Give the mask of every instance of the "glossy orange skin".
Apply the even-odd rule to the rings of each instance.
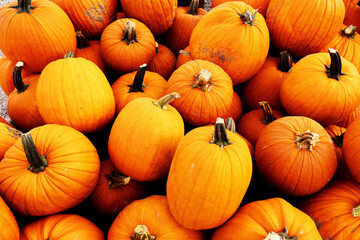
[[[20,139],[22,132],[18,130],[13,127],[9,126],[10,125],[2,122],[0,124],[0,161],[3,159],[6,152],[12,145],[14,145],[17,140]]]
[[[354,239],[360,239],[360,230],[358,227],[360,223],[360,218],[351,216],[353,208],[358,206],[360,201],[360,185],[354,181],[348,180],[344,180],[342,181],[333,181],[318,193],[310,197],[305,201],[300,203],[299,208],[310,216],[318,224],[320,233],[324,239],[329,239],[330,236],[332,240]]]
[[[1,230],[0,235],[0,239],[15,240],[19,240],[20,234],[19,228],[16,220],[12,212],[5,202],[0,195],[0,210],[1,208],[0,215],[0,224]]]
[[[345,119],[341,121],[336,123],[336,125],[342,127],[346,128],[355,120],[360,118],[360,105],[358,105],[355,110],[350,113]]]
[[[344,20],[344,24],[348,26],[348,25],[352,25],[357,26],[357,33],[360,33],[360,6],[356,4],[359,1],[355,0],[350,0],[353,2],[349,4],[347,9],[346,10],[345,18]]]
[[[348,167],[352,175],[357,182],[360,182],[360,175],[359,160],[360,152],[358,146],[358,142],[360,138],[360,120],[358,119],[352,122],[347,128],[344,136],[342,149],[346,164]]]
[[[179,53],[179,54],[176,61],[176,69],[178,68],[185,63],[190,61],[193,60],[192,56],[190,55],[183,54]],[[190,46],[188,46],[184,49],[182,49],[186,52],[189,52],[190,54]]]
[[[87,42],[88,46],[85,48],[77,48],[75,54],[76,57],[80,57],[84,58],[93,62],[102,70],[105,75],[109,72],[109,67],[108,67],[103,59],[100,47],[100,41],[94,40],[90,40],[88,41]]]
[[[270,32],[270,39],[272,44],[282,51],[287,50],[292,54],[299,57],[303,57],[309,54],[318,52],[331,41],[331,40],[337,33],[343,22],[345,14],[345,8],[342,0],[303,1],[294,3],[292,0],[276,0],[269,3],[266,14],[266,22]],[[311,26],[308,25],[312,22]]]
[[[148,68],[149,71],[156,72],[161,75],[161,76],[167,80],[171,75],[175,69],[176,62],[176,58],[173,52],[167,47],[161,44],[159,44],[155,55],[151,62],[149,63]]]
[[[30,132],[36,147],[41,156],[46,155],[48,166],[42,171],[37,174],[27,169],[29,164],[25,155],[23,145],[20,138],[5,154],[5,156],[0,163],[0,193],[13,209],[19,213],[24,215],[41,216],[48,215],[64,211],[75,206],[81,202],[91,194],[95,187],[99,176],[100,166],[99,157],[95,148],[89,140],[84,135],[70,127],[52,124],[49,124],[30,130]]]
[[[318,231],[314,222],[309,216],[281,198],[274,198],[265,200],[252,202],[239,208],[239,209],[231,219],[215,231],[210,240],[245,240],[249,239],[256,240],[261,240],[265,239],[269,232],[281,233],[286,226],[290,237],[297,236],[297,240],[322,240],[321,236]]]
[[[257,73],[267,58],[270,42],[269,31],[264,18],[261,14],[256,14],[253,26],[249,24],[244,24],[239,15],[247,10],[254,13],[255,9],[243,2],[227,2],[207,13],[198,23],[195,27],[191,35],[190,42],[190,50],[191,54],[194,59],[201,59],[210,61],[220,66],[228,73],[232,80],[234,85],[247,81]]]
[[[132,179],[130,181],[127,185],[120,186],[110,189],[110,185],[107,180],[106,175],[111,175],[115,169],[110,159],[108,159],[101,162],[100,173],[99,179],[97,184],[93,192],[90,197],[90,202],[94,209],[102,215],[113,218],[115,218],[121,210],[122,210],[128,205],[135,200],[144,198],[148,195],[147,190],[147,185],[144,183],[136,181]]]
[[[255,161],[261,176],[272,186],[277,190],[287,195],[296,196],[303,196],[312,194],[318,191],[326,185],[331,179],[335,173],[337,166],[337,158],[335,148],[331,138],[322,126],[318,123],[310,118],[297,116],[286,116],[276,120],[269,124],[262,130],[255,147]],[[320,141],[314,146],[312,151],[305,149],[298,149],[295,140],[295,133],[298,132],[302,133],[308,130],[319,135]]]
[[[72,214],[56,214],[36,220],[25,225],[21,229],[21,235],[20,240],[34,240],[43,239],[66,240],[105,240],[105,237],[103,233],[96,225],[85,218],[78,215]]]
[[[107,65],[116,71],[126,73],[137,70],[139,66],[145,63],[149,63],[154,58],[156,49],[154,36],[147,26],[138,20],[131,18],[125,18],[114,21],[106,27],[101,36],[100,45],[103,58]],[[125,26],[125,23],[129,20],[136,24],[136,35],[138,42],[127,45],[126,42],[121,40]]]
[[[242,102],[238,94],[234,91],[233,92],[233,98],[228,114],[226,114],[226,116],[221,117],[225,119],[229,117],[233,118],[234,122],[237,123],[241,117],[243,113]]]
[[[124,12],[127,17],[134,18],[145,24],[151,31],[155,36],[165,33],[169,29],[173,23],[175,16],[175,10],[177,6],[177,0],[151,0],[147,1],[139,0],[121,0],[121,5]]]
[[[227,145],[222,148],[219,145],[211,143],[215,129],[214,125],[210,125],[196,128],[187,133],[180,142],[173,159],[167,181],[166,191],[170,210],[177,222],[186,227],[192,229],[211,229],[219,226],[229,219],[235,212],[242,200],[249,185],[252,174],[252,161],[249,148],[244,140],[238,135],[227,130],[227,135],[232,144]]]
[[[116,169],[125,175],[130,177],[138,181],[153,181],[165,177],[168,173],[176,149],[179,142],[184,135],[184,122],[180,114],[175,108],[168,104],[166,110],[159,108],[152,103],[157,100],[146,97],[142,98],[137,98],[127,104],[117,116],[111,130],[109,138],[108,147],[110,158]]]
[[[181,98],[176,99],[170,103],[173,106],[180,112],[185,122],[192,125],[197,126],[208,124],[213,124],[216,120],[217,117],[225,116],[227,115],[231,105],[233,97],[232,81],[228,75],[222,68],[215,64],[205,60],[194,60],[186,63],[174,71],[167,83],[165,95],[175,91],[180,94]],[[195,81],[194,75],[200,73],[201,69],[208,70],[212,75],[211,80],[214,84],[208,92],[196,87],[191,88]]]
[[[244,0],[244,2],[251,6],[255,9],[258,9],[258,12],[264,16],[265,18],[267,8],[269,4],[270,0]],[[236,0],[213,0],[212,3],[212,8],[213,8],[221,4],[227,2],[234,1]]]
[[[205,236],[203,232],[194,230],[187,229],[178,223],[171,214],[167,201],[166,196],[154,195],[141,200],[136,200],[126,207],[119,214],[109,229],[108,240],[128,240],[133,233],[134,229],[139,225],[145,225],[148,229],[150,233],[156,237],[156,240],[172,240],[176,239],[193,240],[205,240]]]
[[[25,70],[32,72],[41,72],[45,67],[50,62],[63,57],[70,50],[75,51],[76,47],[76,38],[74,26],[67,15],[59,6],[52,2],[47,0],[32,0],[30,5],[36,7],[31,10],[31,15],[25,12],[17,14],[18,8],[10,8],[17,5],[17,0],[5,6],[0,9],[0,47],[3,53],[13,62],[23,61]]]
[[[283,107],[289,115],[304,116],[311,118],[325,126],[338,122],[346,118],[360,103],[360,92],[357,90],[360,89],[360,76],[355,66],[345,58],[341,57],[342,71],[346,75],[341,75],[338,80],[327,77],[325,65],[331,66],[330,53],[315,53],[305,57],[296,63],[286,78],[281,86],[280,93],[280,99]]]

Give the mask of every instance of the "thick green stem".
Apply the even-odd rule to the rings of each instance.
[[[16,6],[11,6],[11,8],[15,8],[19,10],[18,11],[17,13],[31,13],[31,10],[35,8],[34,6],[31,6],[31,0],[18,0],[18,5]]]
[[[200,0],[192,0],[190,4],[190,7],[188,12],[186,13],[193,15],[198,15],[199,1]]]
[[[66,53],[64,57],[64,59],[71,58],[75,58],[75,52],[71,51],[70,51]]]
[[[261,121],[266,125],[276,120],[276,119],[273,115],[273,114],[272,110],[270,106],[267,102],[268,101],[261,101],[259,103],[263,112],[263,118],[261,118]]]
[[[143,89],[147,86],[143,84],[143,82],[146,71],[147,64],[144,64],[140,66],[134,78],[133,84],[131,85],[126,85],[130,87],[128,93],[135,92],[144,92],[144,90]]]
[[[224,121],[222,118],[217,118],[215,125],[215,128],[212,141],[209,142],[212,144],[216,144],[222,148],[227,145],[231,144],[228,138]]]
[[[25,85],[21,75],[22,69],[24,65],[24,63],[20,61],[19,61],[14,68],[13,73],[13,81],[14,85],[17,90],[18,95],[19,94],[23,92],[28,88],[29,84]]]
[[[211,89],[214,84],[214,82],[211,82],[212,74],[208,71],[209,70],[201,69],[199,73],[200,74],[194,74],[195,79],[194,84],[190,87],[193,88],[198,88],[204,91],[204,92],[208,91],[212,90]]]
[[[308,130],[304,132],[295,132],[295,143],[297,147],[299,150],[304,149],[308,150],[309,151],[313,151],[314,146],[321,141],[318,134],[310,132],[310,130]]]
[[[83,49],[88,47],[89,46],[86,38],[81,31],[76,31],[77,44],[77,48],[79,49]]]
[[[341,59],[340,55],[337,50],[330,48],[328,50],[330,55],[331,61],[330,67],[326,65],[325,64],[327,76],[330,78],[331,78],[335,79],[339,81],[339,77],[342,75],[344,75],[345,74],[341,72],[342,66]]]
[[[360,217],[360,205],[358,206],[353,208],[352,212],[352,216],[355,217]]]
[[[288,51],[284,51],[280,53],[280,62],[278,66],[278,70],[279,70],[286,73],[291,69],[293,64],[293,60],[291,55]]]
[[[130,236],[130,239],[133,240],[155,240],[156,236],[150,234],[149,230],[148,229],[145,225],[138,225],[134,230],[133,235]]]
[[[284,228],[283,232],[280,233],[270,232],[264,240],[296,240],[297,238],[297,236],[290,237],[288,232],[287,228]]]
[[[234,118],[229,117],[231,118],[227,118],[225,121],[225,125],[226,129],[234,133],[236,132],[236,125],[234,120],[232,119]]]
[[[127,176],[121,175],[121,173],[115,170],[110,174],[111,175],[107,174],[105,176],[107,180],[108,185],[109,183],[109,189],[113,189],[119,187],[127,185],[130,182],[131,178]]]
[[[133,22],[129,20],[125,23],[125,27],[123,33],[124,35],[122,39],[121,40],[126,42],[127,45],[134,43],[134,42],[138,42],[138,40],[136,36],[136,24]]]
[[[246,11],[243,13],[238,13],[238,14],[243,22],[243,24],[247,24],[251,26],[255,25],[254,24],[254,23],[258,10],[255,10],[253,13],[248,10],[244,10]]]
[[[346,37],[350,39],[354,39],[356,34],[357,27],[352,25],[349,26],[344,29],[342,29],[342,36]]]
[[[337,147],[342,148],[343,140],[345,132],[344,132],[339,136],[332,137],[332,139],[336,146],[339,146]]]
[[[39,173],[40,171],[44,171],[48,164],[46,157],[47,156],[41,156],[36,148],[35,144],[29,132],[21,135],[21,138],[24,150],[27,160],[29,163],[28,170],[29,170],[35,173]]]
[[[164,110],[168,109],[167,108],[167,104],[168,104],[172,101],[177,98],[180,98],[180,94],[176,93],[177,92],[173,92],[169,94],[164,96],[157,100],[153,102],[154,105]]]

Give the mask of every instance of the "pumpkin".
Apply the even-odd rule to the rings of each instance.
[[[115,99],[110,85],[104,73],[97,67],[95,63],[80,57],[76,58],[74,52],[70,52],[63,58],[48,64],[41,74],[37,85],[36,95],[39,111],[45,123],[53,123],[72,127],[84,133],[95,132],[100,130],[112,121],[115,111]]]
[[[215,125],[198,127],[190,131],[181,139],[173,159],[167,181],[166,190],[170,211],[178,223],[189,229],[209,229],[217,227],[221,225],[231,217],[239,206],[249,185],[252,174],[252,161],[249,149],[245,141],[236,134],[225,129],[224,119],[218,118]]]
[[[126,18],[126,16],[124,12],[117,12],[117,20],[122,18]]]
[[[225,125],[226,129],[234,133],[239,135],[246,143],[249,149],[250,153],[253,158],[254,154],[254,146],[245,138],[236,132],[236,124],[233,118],[230,117],[225,120]]]
[[[28,131],[35,127],[37,127],[45,124],[42,118],[38,109],[36,98],[36,91],[38,80],[41,74],[35,74],[31,75],[25,79],[22,79],[21,74],[24,63],[19,61],[14,69],[13,80],[15,88],[12,93],[9,94],[8,99],[7,110],[10,118],[13,123],[18,127],[24,131]]]
[[[337,126],[346,128],[355,120],[359,118],[360,118],[360,105],[358,105],[355,110],[350,113],[345,119],[341,121],[336,123]]]
[[[266,59],[264,64],[258,72],[248,81],[241,86],[240,94],[244,107],[248,111],[258,109],[260,101],[266,101],[274,110],[283,111],[283,108],[280,99],[280,89],[283,82],[284,81],[293,65],[292,57],[290,53],[286,51],[280,52],[280,57],[276,57],[268,56]]]
[[[325,239],[339,240],[342,239],[360,239],[360,230],[358,227],[360,223],[359,213],[360,191],[360,185],[354,181],[350,180],[344,180],[342,181],[335,181],[330,183],[322,190],[299,204],[299,208],[310,216],[317,224],[321,236]]]
[[[190,6],[182,7],[177,7],[175,11],[175,18],[173,23],[169,30],[166,32],[165,41],[166,45],[176,54],[181,50],[185,48],[189,45],[191,34],[193,30],[196,25],[200,20],[207,12],[203,8],[199,8],[199,0],[191,0]]]
[[[138,20],[130,18],[131,19],[123,18],[115,21],[106,27],[101,36],[100,44],[102,55],[105,61],[110,67],[119,72],[130,72],[136,70],[141,64],[148,63],[154,58],[156,51],[155,39],[148,27]]]
[[[358,71],[352,63],[340,56],[338,52],[333,49],[329,49],[329,53],[317,53],[306,56],[296,63],[282,84],[280,91],[280,99],[283,107],[289,115],[304,116],[311,118],[318,122],[324,126],[336,123],[346,118],[360,103],[360,76]]]
[[[48,124],[33,129],[28,132],[21,135],[21,139],[17,140],[14,145],[9,148],[4,157],[0,163],[0,193],[12,208],[22,215],[42,216],[57,213],[71,208],[77,205],[90,195],[96,185],[99,176],[100,164],[99,157],[95,148],[89,140],[81,133],[70,127],[53,124]]]
[[[258,9],[259,13],[263,15],[265,18],[267,8],[269,4],[270,0],[245,0],[242,2],[244,2],[251,6],[255,9]],[[212,8],[214,8],[219,5],[226,2],[234,1],[236,0],[212,0]]]
[[[22,132],[16,129],[8,124],[1,122],[0,125],[0,161],[3,159],[6,152],[12,145],[14,145],[17,140],[20,139]]]
[[[166,176],[168,172],[176,149],[179,142],[184,135],[184,122],[179,112],[168,103],[176,98],[181,97],[176,93],[172,93],[162,97],[157,100],[149,97],[137,98],[127,104],[117,116],[110,132],[108,147],[110,158],[116,169],[125,175],[137,181],[152,181],[160,179]]]
[[[112,88],[114,94],[116,106],[116,115],[130,102],[136,98],[144,97],[148,97],[152,98],[157,99],[165,95],[166,80],[162,76],[157,73],[146,71],[147,66],[148,65],[144,64],[139,67],[139,69],[130,73],[125,74],[120,77],[113,83]]]
[[[108,217],[115,218],[121,210],[122,210],[128,205],[135,200],[144,198],[148,195],[147,186],[146,184],[134,180],[129,177],[123,175],[118,171],[114,167],[110,159],[108,159],[101,162],[100,172],[100,176],[97,184],[93,192],[90,197],[90,202],[92,207],[100,214]]]
[[[251,202],[241,207],[230,220],[216,230],[211,237],[211,240],[244,240],[246,239],[259,240],[322,240],[321,236],[318,231],[314,222],[308,215],[281,198],[273,198],[264,200]]]
[[[67,51],[75,51],[76,47],[76,39],[74,27],[68,16],[59,6],[52,2],[47,0],[18,0],[8,4],[0,9],[0,48],[4,54],[11,61],[15,63],[23,60],[25,69],[31,72],[41,72],[47,64],[57,59],[62,58]]]
[[[145,2],[142,0],[121,0],[121,5],[124,12],[127,17],[137,19],[148,27],[155,36],[165,33],[172,25],[175,17],[175,10],[177,6],[177,0],[150,0]]]
[[[285,116],[274,121],[266,126],[261,132],[257,141],[255,149],[255,162],[260,174],[267,183],[280,192],[292,196],[303,196],[312,194],[323,188],[331,179],[335,173],[337,166],[337,158],[335,148],[331,138],[323,127],[316,121],[307,117],[297,116]]]
[[[235,122],[238,122],[241,117],[243,113],[242,102],[238,94],[234,91],[233,92],[233,99],[231,103],[230,108],[228,112],[229,113],[225,115],[227,116],[223,116],[224,119],[228,118],[232,118]]]
[[[348,167],[352,175],[357,182],[360,182],[360,169],[358,163],[359,165],[359,156],[360,152],[358,146],[358,142],[360,138],[360,124],[359,126],[360,120],[358,119],[352,122],[347,128],[343,138],[343,146],[342,144],[343,155],[345,159],[346,164]]]
[[[162,76],[163,78],[168,79],[171,75],[175,69],[176,62],[176,58],[175,56],[170,49],[163,45],[156,43],[156,53],[153,59],[152,60],[149,64],[149,71],[156,72]]]
[[[358,27],[357,30],[358,33],[360,33],[360,5],[359,1],[356,5],[356,3],[351,3],[346,10],[345,18],[344,20],[344,24],[348,26],[349,25],[353,25]],[[355,2],[358,0],[350,0]]]
[[[0,210],[1,208],[0,215],[0,225],[1,229],[0,236],[1,239],[15,240],[19,240],[20,236],[20,233],[18,225],[16,220],[12,212],[5,202],[0,195]]]
[[[303,57],[310,54],[318,52],[331,41],[341,27],[345,14],[345,8],[342,0],[332,0],[306,1],[280,0],[274,0],[269,3],[266,13],[266,22],[270,32],[270,40],[273,45],[282,51],[287,50],[292,54],[299,57]]]
[[[180,49],[179,54],[176,61],[176,69],[178,68],[185,63],[194,59],[191,57],[190,50],[190,46],[188,46],[183,50],[181,50]]]
[[[24,225],[21,229],[21,235],[20,240],[35,240],[42,239],[73,240],[105,240],[104,232],[93,223],[87,219],[81,216],[73,214],[56,214],[38,219]]]
[[[344,4],[346,10],[348,10],[349,7],[354,6],[360,1],[358,0],[343,0]]]
[[[153,195],[144,199],[135,201],[130,204],[121,211],[112,224],[108,233],[108,240],[119,240],[138,239],[155,240],[153,239],[166,240],[180,239],[189,240],[205,240],[204,232],[195,230],[188,229],[176,222],[169,209],[166,196]]]
[[[185,122],[194,126],[198,126],[206,124],[213,124],[219,116],[226,116],[230,108],[234,96],[231,79],[223,69],[214,63],[204,60],[194,60],[184,64],[174,71],[174,72],[168,80],[165,92],[168,94],[172,92],[176,92],[180,94],[181,98],[175,100],[170,104],[173,106],[180,112]]]
[[[247,81],[257,73],[265,61],[269,50],[269,32],[264,17],[250,6],[243,2],[227,2],[213,9],[202,18],[195,27],[191,35],[190,42],[190,48],[191,56],[195,59],[201,59],[210,61],[218,65],[229,75],[232,80],[234,85]]]
[[[250,142],[254,147],[258,139],[261,131],[265,126],[278,119],[284,116],[282,112],[276,110],[272,110],[269,103],[265,101],[262,101],[258,103],[262,109],[256,109],[248,112],[243,115],[238,122],[236,131]]]

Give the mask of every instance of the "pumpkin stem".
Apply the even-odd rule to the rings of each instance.
[[[23,92],[28,88],[29,84],[25,85],[22,78],[21,74],[23,66],[24,66],[24,62],[18,61],[13,71],[13,81],[14,85],[17,90],[18,95],[19,94]]]
[[[29,170],[35,173],[39,173],[40,171],[44,171],[48,164],[46,157],[47,156],[41,156],[36,148],[35,144],[29,132],[21,135],[21,139],[26,157],[28,162],[29,162],[28,170]]]
[[[190,4],[190,7],[188,12],[186,13],[193,15],[198,15],[199,1],[200,0],[192,0]]]
[[[352,212],[352,216],[355,217],[360,217],[360,205],[358,206],[353,208]]]
[[[238,13],[238,14],[243,22],[243,24],[248,24],[253,27],[254,23],[258,9],[256,9],[253,13],[248,10],[244,10],[246,11],[243,13]]]
[[[127,45],[134,43],[134,42],[138,42],[138,40],[136,36],[136,24],[133,22],[129,20],[125,23],[125,27],[123,33],[124,34],[123,38],[120,39],[123,41],[125,41]]]
[[[342,29],[342,36],[346,37],[350,39],[354,39],[356,34],[357,27],[352,25],[349,26],[344,29]]]
[[[341,72],[342,64],[340,55],[337,50],[330,48],[328,50],[330,55],[331,61],[330,67],[326,65],[325,64],[327,76],[330,78],[331,78],[335,79],[339,81],[339,77],[345,74]]]
[[[148,229],[145,225],[138,225],[134,230],[132,237],[131,235],[130,238],[132,240],[155,240],[156,236],[150,234],[149,230]]]
[[[221,118],[217,118],[215,125],[215,130],[214,132],[212,141],[209,142],[212,144],[216,144],[222,148],[227,145],[232,144],[228,139],[225,124],[223,119]]]
[[[153,102],[154,105],[161,108],[161,109],[166,110],[167,108],[167,106],[166,105],[170,103],[172,101],[177,98],[180,98],[180,94],[176,93],[177,92],[173,92],[169,94],[164,96],[157,100]]]
[[[131,85],[126,85],[131,88],[129,89],[128,93],[135,92],[144,92],[143,88],[144,88],[148,85],[143,84],[144,77],[146,70],[147,64],[144,64],[140,66],[134,78],[133,84]]]
[[[31,0],[18,0],[18,5],[16,6],[12,6],[9,8],[14,8],[18,9],[18,12],[16,13],[31,13],[31,10],[35,8],[35,6],[31,6]]]
[[[79,49],[83,49],[88,47],[89,46],[86,38],[81,31],[76,31],[77,47]]]
[[[212,87],[214,84],[214,82],[211,82],[212,75],[208,70],[202,69],[201,69],[199,73],[200,74],[194,74],[195,80],[194,84],[190,87],[192,88],[196,88],[195,87],[199,88],[205,92],[208,91],[210,91]]]
[[[340,148],[342,148],[343,140],[345,132],[344,132],[339,136],[332,137],[333,142]]]
[[[273,115],[272,109],[271,108],[267,101],[261,101],[259,103],[263,112],[264,117],[260,120],[266,125],[276,120],[276,119]]]
[[[156,53],[159,53],[158,49],[159,45],[156,41],[155,43],[156,47]]]
[[[297,236],[291,237],[289,237],[287,228],[284,228],[283,232],[280,233],[270,232],[264,240],[296,240],[297,238]]]
[[[109,189],[113,189],[118,187],[128,185],[131,179],[131,178],[127,176],[121,175],[121,173],[115,170],[110,174],[111,175],[107,174],[105,176],[107,180],[108,185],[109,183]]]
[[[280,54],[280,62],[278,66],[278,70],[279,70],[286,73],[287,72],[292,68],[293,60],[291,54],[287,51],[282,51]]]
[[[64,57],[64,59],[71,58],[75,58],[75,52],[71,51],[70,51],[66,53]]]
[[[179,54],[187,55],[191,55],[189,54],[191,53],[183,50],[181,50],[180,49]]]
[[[234,120],[232,119],[234,118],[229,117],[231,118],[227,118],[225,121],[225,125],[226,129],[234,133],[236,132],[236,125]]]
[[[308,130],[304,132],[295,132],[295,142],[299,150],[304,149],[306,149],[310,151],[313,151],[313,147],[318,143],[320,142],[319,135],[315,133],[310,132],[310,130]]]

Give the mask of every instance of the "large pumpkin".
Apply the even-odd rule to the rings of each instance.
[[[180,142],[173,159],[167,181],[166,191],[170,210],[176,221],[187,228],[194,229],[208,229],[218,227],[231,217],[239,206],[249,185],[252,174],[252,161],[249,149],[246,143],[241,137],[225,128],[224,120],[219,118],[214,125],[199,127],[192,130],[185,135]]]
[[[67,15],[59,6],[52,2],[47,0],[21,0],[14,1],[0,9],[0,48],[5,55],[13,62],[23,61],[25,64],[25,69],[34,72],[41,72],[46,65],[52,61],[63,57],[66,52],[71,51],[75,51],[76,47],[76,39],[74,26]]]
[[[265,18],[267,8],[269,4],[270,0],[244,0],[243,2],[247,3],[249,5],[255,9],[258,9],[259,13],[263,15]],[[214,8],[219,5],[223,3],[233,1],[237,1],[235,0],[212,0],[212,8]]]
[[[84,135],[70,127],[52,124],[35,128],[26,134],[22,134],[20,139],[5,153],[5,157],[0,163],[0,193],[13,209],[23,215],[29,215],[40,216],[52,214],[66,210],[78,204],[90,195],[96,185],[99,176],[100,164],[99,157],[95,148],[89,140]]]
[[[5,202],[0,195],[0,226],[1,230],[0,235],[0,239],[13,240],[19,240],[20,234],[19,228],[16,220],[12,212]]]
[[[195,27],[190,38],[190,50],[191,54],[194,59],[201,59],[210,61],[218,65],[226,71],[232,80],[234,85],[247,81],[261,68],[268,54],[270,40],[269,39],[269,32],[264,17],[250,6],[243,2],[227,2],[213,9],[202,18]]]

